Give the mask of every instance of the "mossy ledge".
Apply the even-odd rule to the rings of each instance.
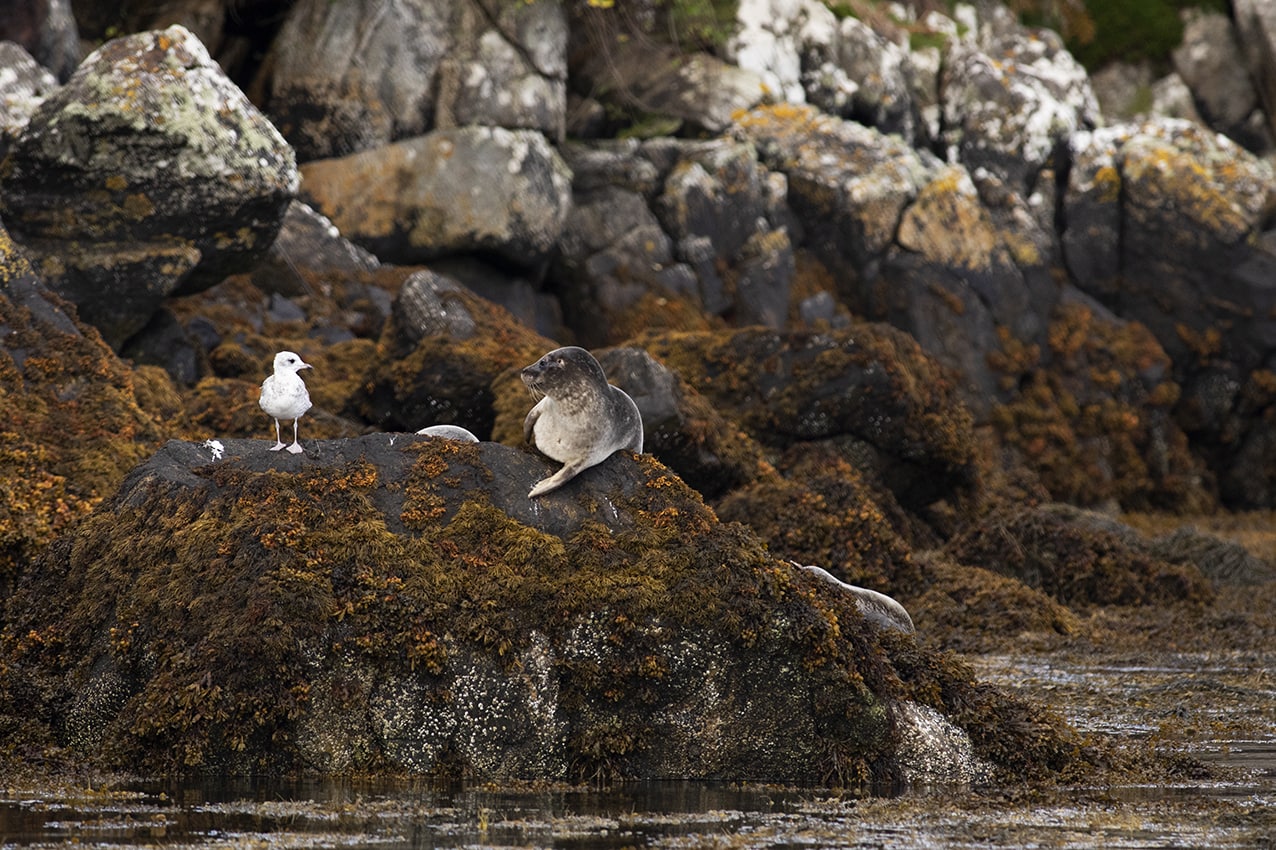
[[[1058,717],[978,684],[965,664],[906,635],[879,632],[859,617],[852,597],[774,557],[745,526],[720,522],[695,492],[651,457],[620,453],[535,503],[525,493],[554,465],[529,451],[491,443],[467,444],[405,434],[373,434],[354,439],[307,442],[304,456],[268,452],[268,441],[227,440],[220,458],[205,444],[172,441],[131,473],[118,493],[46,550],[9,601],[0,654],[0,745],[68,754],[78,764],[146,772],[404,772],[497,779],[719,778],[846,783],[898,777],[902,705],[929,704],[968,732],[978,758],[1005,778],[1042,778],[1082,769],[1087,759]]]

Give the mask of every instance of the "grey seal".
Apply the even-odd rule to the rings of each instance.
[[[463,427],[449,424],[429,426],[418,430],[416,434],[430,436],[457,441],[477,443],[478,439],[473,433]]]
[[[830,583],[855,597],[855,603],[862,616],[879,628],[891,629],[910,634],[915,633],[915,626],[906,609],[894,599],[882,593],[843,582],[821,567],[813,565],[804,565],[792,562],[796,566]]]
[[[285,449],[291,453],[300,453],[304,450],[299,444],[297,435],[299,418],[311,407],[311,400],[305,384],[298,373],[301,369],[313,368],[298,355],[290,351],[282,351],[276,354],[273,363],[273,374],[265,379],[261,387],[259,406],[273,418],[276,432],[276,444],[269,450],[277,451],[286,448],[281,439],[280,420],[292,419],[294,428],[294,442]]]
[[[641,453],[643,445],[643,425],[637,406],[624,391],[608,383],[601,364],[587,351],[574,345],[553,350],[520,372],[523,382],[532,392],[544,395],[527,415],[524,422],[524,439],[531,442],[541,453],[564,464],[558,472],[539,481],[529,492],[529,497],[537,497],[558,488],[582,471],[601,462],[621,448]]]

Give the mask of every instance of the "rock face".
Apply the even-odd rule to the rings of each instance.
[[[541,457],[506,447],[400,434],[375,434],[353,440],[311,442],[306,456],[280,458],[261,441],[227,441],[220,449],[173,441],[132,473],[120,492],[32,571],[10,610],[10,635],[30,635],[5,671],[9,712],[43,697],[46,716],[76,750],[115,765],[245,770],[386,768],[494,778],[721,777],[804,781],[902,775],[900,739],[907,740],[907,764],[927,761],[917,744],[933,738],[910,715],[921,713],[972,745],[966,752],[986,760],[988,731],[1022,745],[1016,765],[993,762],[998,769],[1055,768],[1070,758],[1068,736],[974,683],[898,631],[874,627],[835,583],[772,557],[743,527],[720,524],[694,493],[650,458],[619,454],[535,504],[524,493],[551,465]],[[959,727],[979,716],[981,731],[968,740]],[[78,593],[47,594],[54,584]]]
[[[564,133],[566,93],[566,19],[559,1],[514,4],[489,1],[471,4],[440,0],[409,0],[390,9],[377,2],[330,3],[325,0],[306,0],[293,6],[274,45],[264,78],[269,113],[304,161],[348,155],[435,130],[458,126],[485,125],[536,130],[558,140]]]
[[[213,62],[202,45],[181,26],[112,40],[86,59],[67,84],[44,100],[12,149],[0,178],[0,211],[12,235],[29,252],[47,284],[76,304],[80,312],[116,348],[142,328],[166,296],[198,291],[251,266],[264,255],[298,186],[292,149]]]
[[[305,196],[338,227],[346,237],[372,251],[385,261],[412,264],[455,253],[472,252],[495,255],[519,266],[534,267],[548,256],[562,232],[570,206],[570,175],[561,158],[541,133],[486,127],[442,130],[362,154],[308,163],[303,168]]]
[[[12,143],[21,133],[32,115],[46,96],[57,88],[57,82],[53,75],[42,67],[18,44],[6,41],[0,43],[0,105],[4,109],[0,114],[0,162]]]

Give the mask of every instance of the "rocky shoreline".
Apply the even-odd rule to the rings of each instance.
[[[193,20],[109,40],[58,81],[17,48],[5,47],[7,120],[0,145],[0,397],[7,425],[0,432],[0,580],[7,594],[0,645],[0,739],[10,755],[166,772],[404,771],[491,778],[709,777],[826,783],[952,775],[1053,781],[1099,770],[1106,758],[1050,711],[982,684],[946,649],[1091,636],[1095,611],[1168,611],[1208,624],[1239,586],[1271,588],[1273,559],[1206,530],[1135,530],[1129,511],[1203,515],[1274,507],[1276,387],[1272,164],[1221,134],[1181,117],[1106,123],[1089,76],[1052,32],[1028,30],[991,4],[925,20],[940,47],[804,2],[760,37],[743,2],[733,42],[718,51],[632,37],[603,66],[575,48],[618,33],[606,11],[541,0],[531,4],[411,2],[402,20],[344,18],[355,5],[301,2],[289,7],[249,97],[221,68]],[[520,444],[529,398],[516,370],[561,343],[585,344],[641,409],[647,454],[615,456],[542,505],[525,492],[550,467]],[[271,455],[256,393],[274,352],[287,349],[314,365],[300,457]],[[892,596],[913,615],[916,637],[875,630],[845,593],[795,564]],[[616,139],[611,97],[644,104],[645,131]],[[469,428],[482,442],[471,447],[413,436],[425,425]],[[338,58],[356,42],[367,58],[357,83]],[[318,43],[323,62],[300,60],[300,45]]]

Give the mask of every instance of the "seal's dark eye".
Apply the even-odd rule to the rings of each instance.
[[[556,359],[556,365],[560,367],[564,366],[565,364],[565,360],[561,358],[557,358],[559,359]]]

